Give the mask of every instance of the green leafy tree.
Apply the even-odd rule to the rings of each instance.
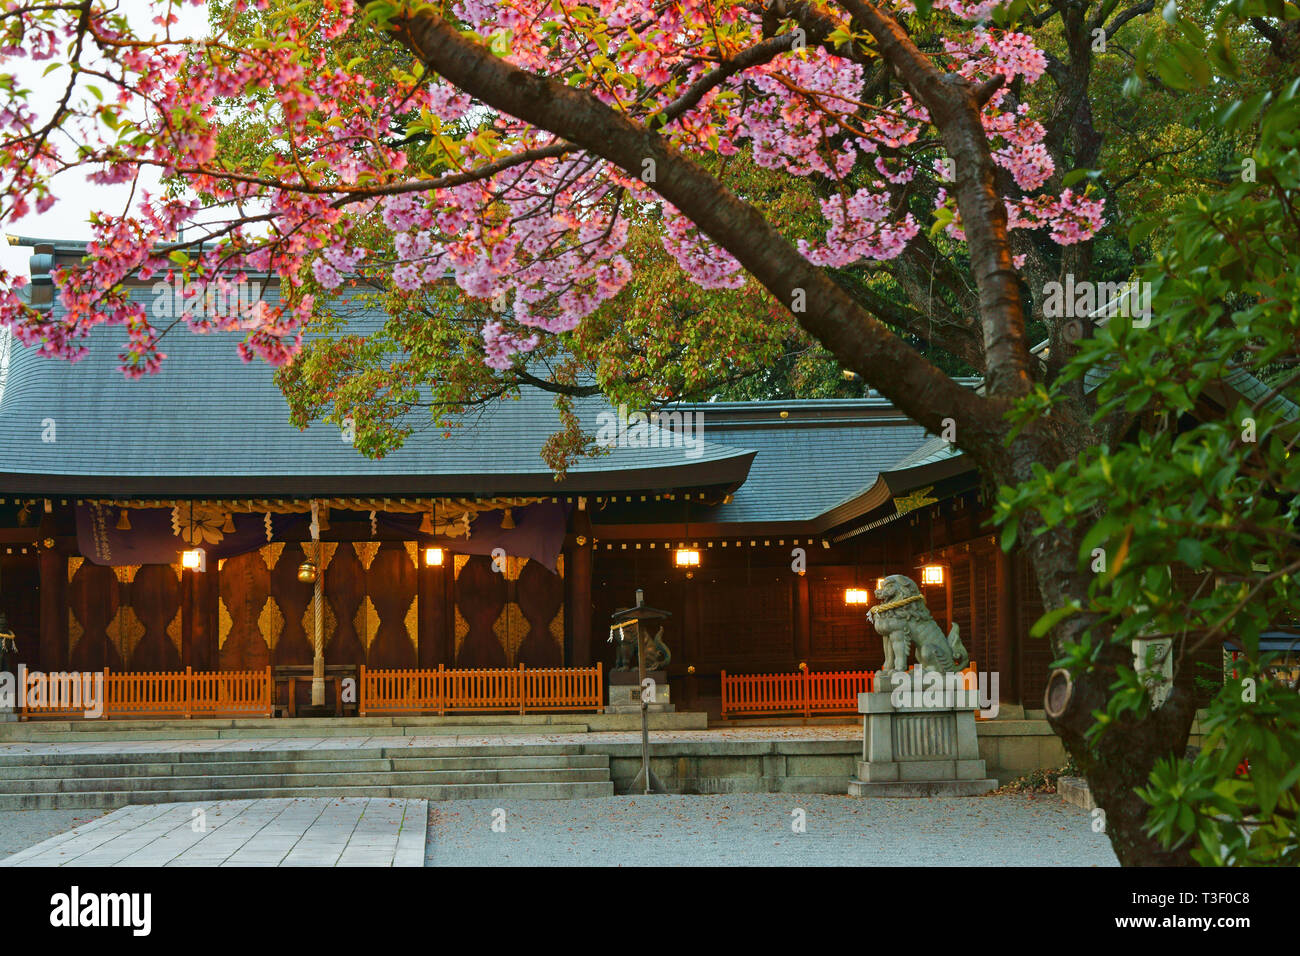
[[[1151,213],[1132,232],[1135,244],[1157,230],[1164,237],[1142,275],[1155,291],[1152,320],[1116,317],[1080,346],[1057,382],[1021,404],[1021,422],[1049,419],[1071,382],[1096,384],[1097,416],[1122,416],[1130,425],[1119,442],[1098,444],[1052,469],[1036,465],[1034,480],[1002,489],[997,511],[1008,544],[1031,514],[1041,535],[1063,527],[1079,530],[1078,569],[1088,582],[1087,593],[1046,614],[1035,630],[1066,632],[1056,683],[1058,710],[1092,716],[1086,733],[1066,742],[1092,782],[1134,789],[1150,807],[1127,807],[1126,831],[1143,822],[1162,845],[1207,864],[1292,864],[1300,860],[1300,698],[1295,688],[1268,677],[1269,655],[1260,653],[1260,633],[1290,626],[1300,637],[1300,405],[1300,87],[1293,78],[1226,104],[1201,120],[1216,127],[1217,142],[1251,142],[1236,159],[1234,177],[1180,198],[1168,214]],[[1149,46],[1140,63],[1170,83],[1211,84],[1215,75],[1238,80],[1243,69],[1228,40],[1259,6],[1242,1],[1173,19],[1169,44]],[[1160,732],[1176,711],[1165,698],[1193,693],[1192,654],[1231,640],[1245,651],[1237,673],[1214,698],[1204,728],[1208,736],[1194,761],[1175,753],[1160,760],[1150,775],[1124,758],[1135,734]],[[1183,73],[1177,65],[1206,49],[1205,70]],[[1217,10],[1208,36],[1201,22]]]

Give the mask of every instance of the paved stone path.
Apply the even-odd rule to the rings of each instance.
[[[428,812],[426,800],[385,798],[284,798],[127,806],[1,860],[0,866],[423,866]]]
[[[108,809],[88,808],[71,809],[19,810],[0,810],[0,860],[52,837],[87,823],[107,813]]]
[[[996,795],[964,798],[900,799],[858,799],[834,795],[746,793],[725,795],[631,796],[562,801],[452,801],[431,803],[426,862],[429,866],[942,866],[1118,866],[1106,834],[1092,831],[1092,815],[1053,796]],[[795,833],[792,825],[800,818],[794,811],[801,811],[805,832]]]

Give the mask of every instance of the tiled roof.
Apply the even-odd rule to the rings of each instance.
[[[32,476],[55,476],[69,493],[114,494],[114,479],[172,479],[173,493],[183,493],[177,480],[187,480],[194,493],[220,494],[228,480],[231,496],[252,494],[250,479],[276,479],[259,488],[269,494],[325,494],[321,479],[373,480],[375,493],[473,493],[548,492],[733,484],[743,479],[753,452],[710,439],[689,455],[666,439],[657,448],[615,448],[608,454],[574,463],[566,482],[557,484],[541,456],[542,445],[559,426],[552,396],[534,390],[465,415],[465,427],[452,429],[449,438],[424,425],[400,448],[379,461],[367,459],[346,443],[338,426],[318,422],[301,431],[289,424],[286,402],[273,381],[273,369],[261,361],[242,363],[235,350],[242,333],[191,334],[183,328],[163,340],[165,360],[159,373],[130,381],[116,369],[123,333],[120,327],[100,327],[91,334],[89,355],[75,363],[40,357],[31,349],[13,344],[5,392],[0,398],[0,491],[41,493]],[[594,399],[578,402],[583,425],[594,433],[604,402]],[[131,482],[128,494],[145,492]]]
[[[705,415],[704,433],[710,440],[757,451],[747,482],[734,493],[732,502],[719,505],[700,515],[699,520],[726,523],[810,521],[820,516],[840,501],[874,482],[880,472],[925,441],[925,430],[880,399],[826,400],[694,405]],[[788,411],[788,418],[779,418],[780,411]]]

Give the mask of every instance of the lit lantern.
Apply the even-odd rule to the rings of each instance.
[[[431,566],[442,566],[444,559],[444,552],[442,548],[430,547],[425,550],[426,565]]]
[[[191,570],[202,570],[204,563],[204,552],[200,549],[190,549],[182,552],[181,559],[182,567]]]
[[[700,554],[698,550],[684,549],[678,549],[675,553],[675,562],[677,567],[682,568],[695,568],[699,566],[700,562]]]
[[[936,564],[926,565],[922,568],[922,584],[926,586],[934,586],[943,585],[944,581],[944,566]]]
[[[845,603],[849,605],[865,605],[869,603],[869,592],[863,588],[850,588],[845,590]]]

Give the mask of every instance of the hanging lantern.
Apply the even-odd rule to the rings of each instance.
[[[444,561],[444,553],[443,549],[435,547],[430,547],[425,549],[426,566],[441,566]]]
[[[182,567],[189,570],[202,571],[205,565],[205,552],[201,549],[189,549],[182,552],[181,559]]]
[[[698,550],[692,549],[680,548],[675,551],[674,559],[677,567],[685,570],[687,579],[693,578],[694,570],[700,566],[700,554]]]
[[[845,601],[846,605],[865,605],[869,603],[869,592],[863,588],[849,588],[845,590]]]
[[[305,561],[298,567],[297,577],[300,582],[311,584],[316,582],[317,577],[317,567],[312,561]]]
[[[921,582],[923,586],[939,586],[944,584],[944,569],[943,565],[937,564],[929,564],[922,567]]]

